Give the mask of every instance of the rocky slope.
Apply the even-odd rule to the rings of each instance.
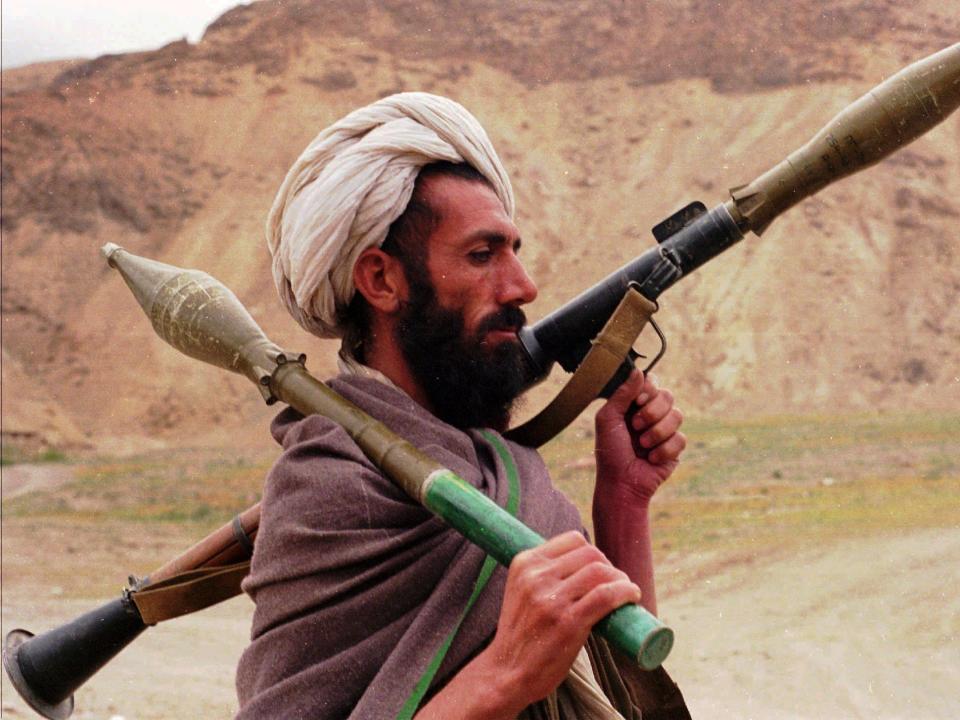
[[[265,2],[232,9],[211,25],[200,42],[70,64],[4,72],[2,106],[2,269],[4,441],[115,449],[173,442],[266,443],[264,425],[270,414],[244,381],[181,357],[158,340],[118,277],[106,268],[96,251],[107,240],[172,264],[205,269],[233,288],[275,341],[306,352],[319,375],[332,371],[333,346],[301,334],[275,301],[262,234],[263,219],[286,169],[316,132],[353,108],[391,92],[416,89],[448,94],[471,108],[487,128],[513,176],[530,267],[542,289],[530,317],[540,316],[651,244],[647,229],[687,201],[721,202],[728,187],[750,180],[799,145],[838,111],[890,73],[960,38],[957,3],[832,2],[624,3],[533,2]],[[880,166],[829,188],[679,285],[663,298],[660,318],[672,348],[660,371],[691,412],[740,414],[960,408],[960,232],[960,117],[955,117]]]

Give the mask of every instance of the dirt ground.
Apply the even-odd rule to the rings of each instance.
[[[764,563],[725,567],[677,596],[669,593],[669,567],[661,571],[659,585],[665,589],[660,612],[675,629],[678,641],[667,665],[683,690],[694,717],[769,720],[796,718],[876,718],[926,720],[960,718],[960,528],[951,528],[845,541]]]
[[[847,541],[811,539],[801,553],[777,553],[747,561],[716,553],[665,561],[658,569],[662,617],[677,630],[677,644],[667,666],[683,690],[694,718],[779,720],[793,718],[955,719],[960,713],[960,528],[908,531]],[[252,606],[243,596],[209,610],[150,629],[76,693],[75,719],[229,718],[236,708],[233,681],[234,666],[246,642]],[[48,546],[32,541],[13,522],[4,533],[5,582],[2,607],[3,633],[20,626],[37,632],[53,628],[112,598],[78,599],[58,589],[55,578],[11,570],[50,555]],[[1,715],[5,718],[35,717],[3,677]]]
[[[0,494],[4,500],[14,498],[31,492],[53,489],[71,481],[74,476],[74,468],[68,465],[42,464],[24,463],[3,468],[2,490]]]

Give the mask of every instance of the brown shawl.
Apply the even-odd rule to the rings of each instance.
[[[272,431],[285,450],[267,478],[259,531],[250,574],[242,586],[256,603],[251,642],[241,659],[236,676],[241,718],[394,718],[465,607],[486,555],[406,495],[372,465],[341,427],[320,416],[303,417],[288,409],[275,418]],[[504,506],[509,491],[503,462],[480,431],[462,432],[440,421],[402,393],[370,378],[344,377],[330,382],[333,388]],[[554,489],[536,451],[501,440],[509,446],[521,479],[518,517],[545,537],[582,527],[576,508]],[[439,689],[488,642],[496,628],[506,570],[498,567],[460,628],[430,688]]]

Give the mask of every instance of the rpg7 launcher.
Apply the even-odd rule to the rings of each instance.
[[[651,303],[676,282],[742,239],[749,230],[760,236],[779,215],[835,181],[874,164],[939,124],[960,105],[960,42],[903,69],[843,110],[806,144],[751,183],[731,189],[731,198],[708,211],[703,203],[693,202],[652,229],[658,244],[538,322],[521,330],[520,340],[529,358],[532,378],[543,378],[556,361],[570,373],[578,368],[591,347],[591,343],[632,286]],[[607,388],[615,388],[632,368],[632,356]],[[542,437],[522,436],[539,445]]]

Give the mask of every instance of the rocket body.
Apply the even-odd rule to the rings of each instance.
[[[960,42],[903,69],[844,109],[806,144],[750,184],[730,190],[742,230],[752,230],[759,235],[784,211],[833,182],[876,163],[937,125],[960,106]]]

